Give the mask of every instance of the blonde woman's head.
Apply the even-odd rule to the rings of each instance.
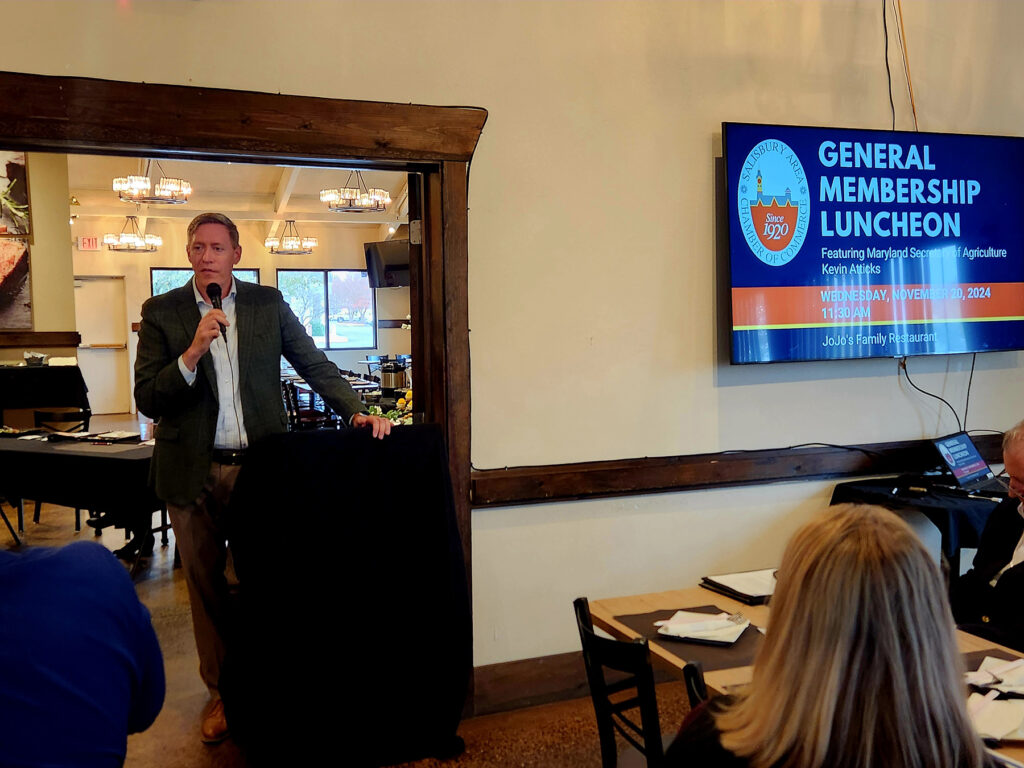
[[[980,766],[982,748],[966,717],[960,659],[940,572],[919,540],[904,522],[886,509],[863,505],[839,505],[803,526],[789,542],[779,569],[767,635],[755,661],[755,672],[748,695],[718,718],[725,747],[750,758],[755,766],[787,765],[797,768]]]

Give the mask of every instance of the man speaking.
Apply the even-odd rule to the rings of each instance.
[[[225,512],[246,448],[266,435],[286,431],[287,423],[281,395],[280,357],[287,359],[297,371],[350,426],[371,429],[377,439],[390,433],[390,421],[366,414],[361,401],[336,368],[316,346],[276,289],[233,280],[232,270],[242,257],[237,227],[226,215],[206,212],[194,218],[187,229],[187,254],[195,275],[187,285],[147,300],[142,308],[135,375],[135,395],[139,411],[157,421],[151,476],[157,495],[166,502],[188,587],[201,675],[212,696],[201,726],[202,741],[215,744],[228,734],[218,690],[228,594]]]

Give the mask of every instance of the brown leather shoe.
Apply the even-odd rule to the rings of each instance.
[[[228,735],[228,727],[224,712],[223,701],[218,698],[210,703],[203,718],[201,726],[201,742],[209,744],[215,744],[224,740]]]

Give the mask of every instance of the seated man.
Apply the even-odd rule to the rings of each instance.
[[[1024,652],[1024,538],[1024,455],[1024,420],[1005,433],[1003,443],[1003,461],[1009,481],[1009,497],[997,506],[990,516],[982,533],[972,569],[954,583],[951,594],[953,612],[959,628]]]
[[[69,767],[122,766],[126,755],[127,734],[148,729],[163,706],[165,683],[161,652],[146,608],[140,603],[124,567],[101,545],[80,541],[58,549],[38,548],[19,553],[0,551],[0,732],[0,765]]]

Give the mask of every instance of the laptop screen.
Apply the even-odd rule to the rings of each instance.
[[[932,441],[953,474],[957,482],[961,486],[993,477],[993,473],[967,434],[962,432]]]

